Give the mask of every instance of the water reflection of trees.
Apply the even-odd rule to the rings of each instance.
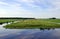
[[[50,29],[54,30],[56,28],[40,28],[40,30],[52,30]]]

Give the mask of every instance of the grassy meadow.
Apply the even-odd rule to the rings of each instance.
[[[6,25],[6,26],[3,27],[8,28],[14,29],[15,27],[15,29],[26,28],[60,28],[60,24],[58,23],[60,23],[60,19],[29,19],[25,20],[19,20],[19,22]]]

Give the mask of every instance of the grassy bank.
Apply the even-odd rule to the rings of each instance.
[[[18,19],[0,19],[0,24],[11,22],[13,22],[17,20]]]
[[[13,28],[11,29],[16,28],[16,29],[23,28],[60,28],[60,24],[56,24],[59,23],[60,23],[60,19],[53,19],[55,20],[45,19],[46,20],[42,19],[39,20],[37,19],[38,20],[34,19],[32,20],[20,20],[19,22],[10,24],[3,27],[8,28]],[[54,22],[56,23],[51,23]]]

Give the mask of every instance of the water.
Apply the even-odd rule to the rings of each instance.
[[[37,29],[6,29],[2,27],[5,25],[7,25],[7,23],[3,23],[5,24],[0,25],[0,39],[60,39],[60,29],[41,29],[43,28]],[[10,24],[9,22],[8,24]]]

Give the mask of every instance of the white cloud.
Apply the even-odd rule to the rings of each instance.
[[[14,1],[23,2],[29,2],[27,3],[31,2],[35,2],[32,0],[16,0]]]
[[[6,10],[2,9],[0,9],[0,16],[6,16],[7,12]]]
[[[5,5],[9,5],[9,4],[4,2],[0,2],[0,4]]]
[[[0,2],[0,7],[2,8],[2,10],[0,10],[0,16],[22,16],[22,17],[53,17],[53,16],[60,17],[60,0],[14,0],[14,2],[10,3],[9,2]],[[4,7],[8,9],[3,9],[3,7],[1,7],[2,5],[7,5],[7,7]],[[24,7],[25,5],[22,7],[21,5],[26,4],[26,6],[28,6],[28,10],[27,7]],[[31,8],[31,12],[29,8]],[[47,8],[47,7],[49,7]],[[6,13],[4,14],[4,13]],[[9,6],[9,7],[8,6]],[[46,7],[46,8],[45,8]],[[25,8],[26,8],[26,9]],[[58,13],[58,14],[57,14]]]

